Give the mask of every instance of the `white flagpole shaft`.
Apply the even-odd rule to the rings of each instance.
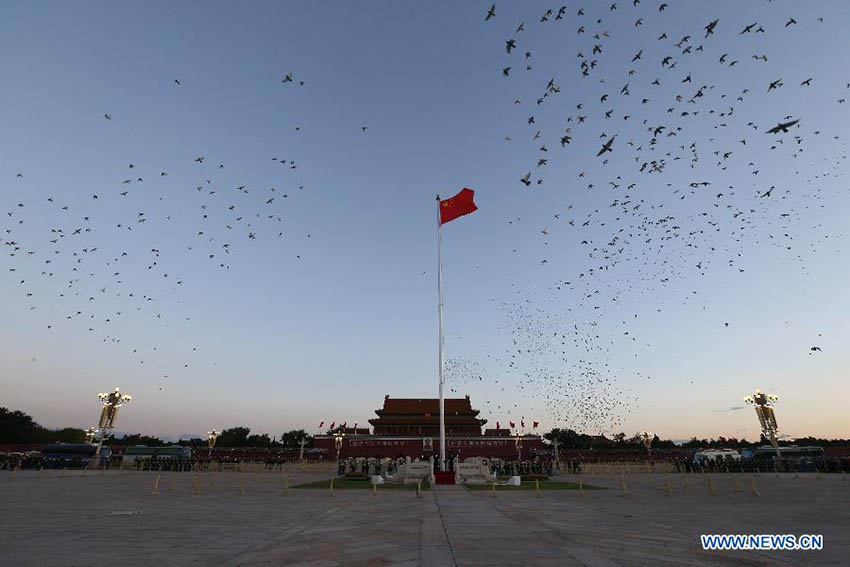
[[[442,319],[443,302],[442,295],[442,273],[441,250],[441,229],[440,206],[440,196],[437,194],[438,209],[437,207],[438,233],[438,268],[437,272],[438,286],[438,360],[439,394],[439,401],[440,445],[439,449],[440,453],[440,471],[446,471],[446,450],[444,397],[443,390],[444,386],[443,373],[443,342]]]

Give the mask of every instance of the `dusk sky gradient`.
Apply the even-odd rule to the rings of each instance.
[[[615,387],[590,389],[611,409],[588,433],[651,430],[663,437],[757,435],[756,415],[740,399],[757,388],[780,395],[777,413],[781,433],[847,438],[850,353],[847,147],[850,106],[837,101],[847,96],[850,4],[843,2],[672,2],[662,15],[654,3],[585,3],[585,17],[571,3],[565,21],[539,24],[546,2],[497,3],[497,17],[484,23],[488,2],[180,2],[3,2],[0,6],[0,249],[0,406],[24,410],[45,426],[91,426],[98,412],[97,393],[119,386],[135,398],[121,413],[118,430],[176,436],[241,425],[273,435],[298,427],[314,433],[320,421],[365,425],[384,398],[437,396],[436,196],[473,188],[479,210],[443,227],[446,358],[454,365],[448,381],[493,423],[537,419],[543,428],[569,425],[569,395],[553,394],[547,379],[569,386],[572,366],[557,356],[526,357],[520,369],[506,365],[517,315],[564,330],[592,328],[597,351],[565,354],[605,369]],[[634,219],[617,219],[610,203],[628,193],[660,205],[652,215],[672,214],[685,233],[734,202],[750,221],[738,242],[717,231],[666,245],[634,246],[616,267],[589,277],[588,239],[603,244]],[[657,174],[639,173],[631,140],[648,148],[647,124],[687,124],[687,130],[658,144],[682,157]],[[608,29],[598,72],[582,78],[576,52],[590,57],[591,35]],[[765,131],[787,115],[803,119],[778,148]],[[698,104],[676,104],[677,116],[664,112],[679,91],[687,98],[703,84],[713,87]],[[704,51],[683,56],[672,44],[687,33]],[[601,292],[589,298],[558,284],[580,280]],[[556,79],[562,91],[536,106],[549,78]],[[726,128],[707,111],[736,106]],[[612,154],[595,157],[604,139],[617,133]],[[566,123],[581,102],[588,124]],[[530,170],[545,183],[526,187],[518,180]],[[765,34],[738,34],[754,20],[765,26]],[[548,144],[548,165],[535,169],[541,143]],[[716,61],[725,51],[741,62],[733,69]],[[680,61],[672,72],[658,64],[669,53]],[[719,17],[716,34],[704,39],[703,25]],[[714,150],[734,150],[724,171]],[[696,140],[700,159],[692,168],[687,148]],[[567,124],[573,128],[570,146],[557,143]],[[688,183],[705,180],[713,184],[691,195]],[[782,76],[784,87],[766,94],[768,83]],[[513,36],[520,45],[509,57],[504,42]],[[294,171],[271,158],[295,160]],[[526,50],[535,69],[524,71]],[[50,244],[60,226],[67,236]],[[686,107],[700,115],[678,118]],[[617,94],[627,81],[632,95]],[[775,184],[770,198],[757,196]],[[680,83],[692,71],[693,85]]]

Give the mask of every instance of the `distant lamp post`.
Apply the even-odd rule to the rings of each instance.
[[[776,438],[778,428],[774,410],[772,406],[778,401],[779,397],[772,394],[764,394],[757,388],[755,394],[744,397],[743,402],[754,405],[763,435],[768,438],[776,453],[777,458],[781,459],[781,455]]]
[[[93,441],[98,431],[95,427],[90,427],[85,433],[86,437],[85,438],[85,443],[89,444],[93,443]]]
[[[209,458],[211,459],[212,450],[213,450],[216,444],[219,433],[217,430],[213,429],[214,430],[208,432],[208,438]]]
[[[523,441],[521,436],[519,432],[518,431],[515,435],[515,444],[517,452],[517,461],[521,460],[521,454]]]
[[[334,435],[334,443],[336,450],[336,456],[337,460],[339,460],[341,448],[342,448],[343,442],[345,435],[345,433],[341,431],[337,431]]]
[[[645,431],[641,433],[640,438],[648,453],[648,455],[651,459],[651,446],[655,436],[654,433]]]
[[[99,421],[100,437],[96,452],[94,457],[99,457],[103,442],[108,430],[113,429],[117,420],[118,409],[123,405],[130,402],[133,398],[129,395],[122,395],[117,386],[114,391],[109,393],[99,393],[98,397],[103,405]]]

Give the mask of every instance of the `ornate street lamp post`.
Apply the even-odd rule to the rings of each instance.
[[[85,443],[89,444],[93,443],[93,441],[98,431],[95,427],[90,427],[86,432]]]
[[[334,443],[336,450],[336,458],[338,462],[340,455],[340,451],[342,447],[344,438],[345,437],[345,433],[341,431],[337,431],[334,435]]]
[[[779,399],[777,395],[761,393],[759,389],[756,389],[755,394],[744,397],[743,401],[748,404],[754,405],[763,435],[768,438],[776,453],[777,458],[781,460],[781,455],[776,438],[778,428],[773,406]]]
[[[211,454],[216,444],[217,439],[220,433],[214,429],[208,432],[208,445],[209,451],[208,455],[211,460]]]
[[[96,460],[100,458],[99,457],[103,442],[108,430],[113,429],[117,420],[118,411],[121,406],[132,401],[131,395],[122,395],[117,386],[114,391],[109,393],[99,393],[98,397],[103,405],[99,422],[100,436],[95,455]]]

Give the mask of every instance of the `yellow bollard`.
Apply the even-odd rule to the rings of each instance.
[[[329,490],[329,495],[331,498],[334,494],[334,477],[332,477],[330,481]]]
[[[421,480],[419,480],[418,482],[417,480],[416,496],[417,498],[422,497],[421,492]]]
[[[247,482],[245,477],[243,473],[241,480],[240,487],[240,494],[241,496],[245,496],[247,491]]]
[[[736,493],[741,492],[737,477],[733,477],[734,490]]]
[[[540,490],[539,479],[535,479],[535,484],[536,496],[539,497],[541,496]]]
[[[626,486],[625,476],[621,476],[622,493],[621,496],[625,496],[627,495],[627,491]]]
[[[161,475],[157,474],[154,484],[153,489],[151,494],[153,495],[157,495],[159,494],[159,490],[158,488],[160,480],[160,476]]]
[[[714,496],[715,495],[717,494],[713,481],[712,477],[708,474],[708,485],[710,494]]]
[[[583,483],[581,478],[579,478],[579,495],[580,497],[583,496]]]
[[[173,471],[170,488],[172,492],[176,491],[177,477],[177,473]]]
[[[756,488],[755,481],[754,477],[751,477],[750,482],[751,489],[751,493],[755,496],[761,496],[761,494]]]
[[[60,476],[62,478],[64,478],[66,474],[67,470],[67,466],[65,466],[64,468],[63,466],[62,472]]]
[[[492,489],[491,490],[491,497],[496,497],[496,481],[494,480],[491,485]]]
[[[373,495],[374,496],[378,495],[377,494],[377,483],[374,483],[373,481],[372,485],[373,491],[372,489]]]
[[[669,475],[665,475],[665,492],[666,496],[671,496],[672,492],[671,484],[669,479]]]
[[[289,481],[288,476],[285,480],[284,491],[284,496],[288,497],[289,495]]]
[[[13,466],[13,467],[10,472],[9,481],[15,480],[14,479],[16,474],[17,466]]]

